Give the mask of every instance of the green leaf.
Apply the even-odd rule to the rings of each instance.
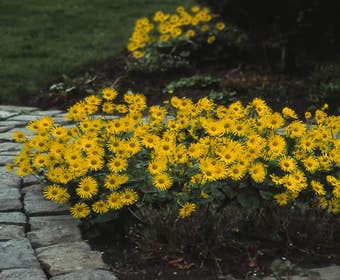
[[[260,205],[260,201],[258,196],[255,192],[251,191],[247,191],[240,193],[237,197],[237,201],[240,203],[242,207],[247,208],[258,208]]]
[[[263,190],[259,191],[259,193],[262,199],[263,198],[265,200],[271,200],[273,198],[273,194],[271,192],[267,191],[261,191]]]

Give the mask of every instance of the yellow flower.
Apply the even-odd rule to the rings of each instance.
[[[86,158],[86,164],[87,164],[89,169],[95,171],[101,170],[103,168],[104,164],[104,163],[103,159],[99,156],[98,156],[91,155]]]
[[[160,190],[164,190],[162,191],[169,189],[173,184],[173,180],[169,175],[165,173],[160,173],[162,174],[156,174],[154,177],[152,182],[155,187]]]
[[[104,184],[105,187],[110,190],[115,190],[119,189],[121,185],[125,184],[129,179],[127,175],[126,174],[122,175],[116,174],[108,174],[106,177]]]
[[[239,181],[244,177],[246,170],[246,168],[245,167],[238,164],[235,164],[228,168],[228,175],[231,179],[235,181]]]
[[[287,205],[288,201],[289,201],[289,197],[287,193],[282,193],[274,195],[274,199],[275,199],[277,204],[281,206],[286,205]]]
[[[324,185],[317,181],[313,180],[311,182],[311,186],[315,193],[322,196],[326,194],[326,191],[324,189]]]
[[[279,161],[280,167],[283,171],[290,172],[294,171],[297,167],[295,160],[291,157],[287,156],[283,156]]]
[[[100,214],[108,212],[109,208],[108,204],[106,203],[108,202],[103,201],[99,200],[101,201],[97,201],[92,204],[92,209],[94,213]]]
[[[293,138],[297,138],[302,136],[306,131],[306,125],[300,121],[293,121],[292,123],[288,125],[285,129],[285,133],[288,137]]]
[[[139,59],[145,56],[145,53],[141,51],[135,50],[137,51],[135,51],[132,53],[134,58],[137,59]]]
[[[304,150],[308,152],[310,152],[316,148],[316,144],[314,139],[311,136],[307,135],[303,135],[299,140],[299,147]]]
[[[252,179],[257,183],[263,183],[266,177],[266,167],[263,163],[259,162],[255,162],[257,163],[252,164],[249,169],[249,173]]]
[[[123,202],[121,198],[121,195],[117,192],[113,192],[107,196],[107,202],[110,209],[118,210],[122,208],[124,206]]]
[[[216,40],[216,36],[212,35],[213,36],[209,36],[207,40],[207,43],[210,44],[214,43]]]
[[[285,118],[288,118],[297,119],[298,117],[296,113],[293,109],[286,107],[285,106],[282,110],[282,113]]]
[[[125,205],[131,205],[137,202],[138,198],[138,194],[133,189],[129,188],[125,189],[124,190],[120,195],[122,202]]]
[[[192,213],[196,211],[196,204],[194,203],[188,203],[188,202],[184,204],[181,208],[179,212],[179,216],[182,218],[184,218],[188,217],[192,215]]]
[[[115,89],[111,88],[104,88],[102,91],[103,98],[106,100],[111,101],[117,97],[118,93]]]
[[[286,144],[286,143],[283,137],[279,135],[272,135],[268,140],[268,142],[269,152],[275,156],[281,155],[285,152]]]
[[[311,118],[312,116],[313,115],[309,112],[305,112],[305,117],[307,120]]]
[[[108,163],[108,167],[111,172],[115,172],[124,171],[127,169],[128,165],[128,163],[126,159],[118,157],[114,157],[110,159]]]
[[[98,193],[98,185],[96,181],[93,177],[89,176],[82,178],[79,183],[77,189],[76,187],[76,192],[79,197],[85,199],[89,199],[91,198]]]
[[[71,206],[70,211],[73,217],[78,218],[83,218],[87,217],[90,213],[90,209],[88,205],[86,203],[80,202],[81,203],[76,203],[72,208]]]
[[[167,162],[161,158],[157,158],[149,162],[148,166],[147,168],[150,173],[154,175],[157,174],[163,173],[167,168]]]
[[[50,185],[46,187],[43,193],[44,197],[52,201],[54,201],[58,203],[64,203],[68,201],[70,197],[70,195],[67,191],[66,189],[54,184],[55,185]]]
[[[26,140],[26,134],[22,131],[17,131],[13,133],[13,140],[20,143],[24,143]]]
[[[215,26],[218,30],[222,31],[221,30],[225,29],[225,23],[223,22],[219,22],[218,23],[217,22]]]
[[[310,156],[302,160],[302,161],[306,170],[311,173],[315,173],[319,167],[319,161],[314,156]]]

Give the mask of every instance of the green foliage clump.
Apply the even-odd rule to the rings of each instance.
[[[219,84],[220,80],[219,78],[215,78],[211,76],[201,75],[194,75],[194,76],[182,78],[179,79],[171,82],[163,89],[163,92],[168,93],[173,93],[177,90],[179,89],[194,88],[211,88],[215,87]]]

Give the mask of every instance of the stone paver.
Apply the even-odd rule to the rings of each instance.
[[[103,270],[84,270],[82,271],[78,271],[63,275],[53,277],[49,280],[118,280],[113,274],[107,271]]]
[[[340,280],[340,266],[332,265],[334,266],[331,266],[319,268],[308,269],[305,274],[307,274],[302,276],[296,275],[291,275],[289,279],[290,280]],[[264,277],[263,280],[275,280],[279,278],[270,276],[271,277]],[[283,277],[283,279],[287,279],[285,278]]]
[[[23,226],[13,225],[9,225],[4,224],[0,225],[0,241],[4,241],[16,239],[20,239],[25,237],[25,233],[24,228]]]
[[[80,241],[82,240],[82,236],[78,227],[74,225],[75,226],[66,226],[68,227],[63,226],[55,227],[57,226],[50,227],[46,227],[40,230],[32,231],[27,233],[27,236],[30,240],[33,248],[37,248],[44,247],[60,243],[70,243]]]
[[[20,113],[24,113],[36,111],[39,109],[35,107],[18,106],[6,105],[0,105],[0,111],[16,112]]]
[[[37,256],[43,267],[43,268],[47,270],[50,275],[54,276],[71,272],[80,270],[89,269],[106,269],[107,265],[103,262],[100,252],[92,251],[87,243],[83,242],[76,242],[72,243],[62,243],[46,247],[36,249]]]
[[[0,271],[2,270],[16,268],[40,268],[40,264],[37,259],[32,248],[30,243],[28,239],[24,238],[24,239],[0,242]]]
[[[39,230],[47,227],[60,226],[66,226],[64,227],[78,225],[80,222],[72,217],[68,215],[58,215],[56,216],[44,216],[30,217],[29,219],[29,223],[31,231]]]
[[[31,268],[33,269],[15,269],[5,270],[1,272],[0,273],[0,280],[46,280],[48,279],[43,270],[37,268],[37,269]]]
[[[20,200],[21,196],[19,189],[14,188],[6,186],[0,186],[0,211],[3,211],[18,210],[22,209],[22,204]]]
[[[30,216],[54,215],[70,213],[69,212],[69,206],[66,204],[59,204],[52,201],[47,200],[43,197],[42,192],[36,192],[32,191],[26,193],[24,199],[24,206],[26,213]]]
[[[19,212],[2,212],[4,213],[0,213],[0,224],[4,224],[21,225],[26,225],[26,217],[23,213]]]

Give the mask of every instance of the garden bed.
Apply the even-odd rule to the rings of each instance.
[[[104,259],[121,280],[146,279],[227,279],[228,274],[236,277],[254,279],[275,272],[282,275],[305,272],[302,268],[317,267],[332,264],[340,264],[340,245],[338,237],[340,232],[339,221],[331,215],[326,217],[316,212],[308,216],[301,215],[294,218],[286,213],[279,221],[269,220],[270,216],[263,216],[258,220],[253,217],[233,228],[230,224],[226,226],[228,232],[220,247],[215,244],[212,252],[198,246],[192,253],[190,248],[177,249],[187,245],[180,242],[181,238],[186,240],[192,238],[194,244],[198,244],[197,236],[202,235],[209,240],[218,238],[213,235],[209,236],[206,232],[199,233],[202,228],[197,229],[196,236],[183,236],[183,232],[172,232],[182,237],[175,240],[164,239],[161,232],[156,233],[157,238],[152,240],[156,235],[148,236],[140,222],[128,213],[124,213],[118,221],[83,227],[83,234],[94,249],[102,251]],[[127,71],[125,56],[123,55],[112,62],[104,62],[88,67],[68,81],[62,79],[51,84],[52,88],[42,90],[42,94],[32,101],[30,105],[45,108],[65,109],[90,93],[95,92],[106,86],[111,86],[115,80],[115,87],[121,92],[131,91],[143,93],[147,97],[148,105],[161,105],[173,95],[195,99],[213,94],[216,102],[226,104],[235,100],[249,101],[255,97],[263,97],[274,109],[279,110],[285,106],[292,106],[302,118],[304,112],[326,102],[331,102],[329,110],[336,113],[338,104],[334,100],[334,94],[324,94],[313,100],[313,92],[318,83],[310,80],[310,75],[288,75],[273,73],[266,66],[253,64],[245,65],[218,63],[216,62],[196,65],[179,72],[157,73],[136,73]],[[172,82],[185,77],[191,77],[194,75],[209,76],[219,79],[219,83],[203,87],[197,86],[176,88],[175,93],[167,93],[164,89]],[[149,221],[146,228],[160,228],[159,221]],[[172,220],[164,230],[171,232],[175,224],[179,226],[178,221]],[[200,220],[193,221],[194,225],[202,224],[204,218]],[[52,86],[63,83],[59,90]],[[66,94],[67,87],[74,88]],[[314,234],[317,238],[309,240]],[[325,228],[318,228],[321,223]],[[121,96],[116,100],[121,102]],[[192,229],[187,228],[187,234]],[[331,226],[329,231],[324,229]]]

